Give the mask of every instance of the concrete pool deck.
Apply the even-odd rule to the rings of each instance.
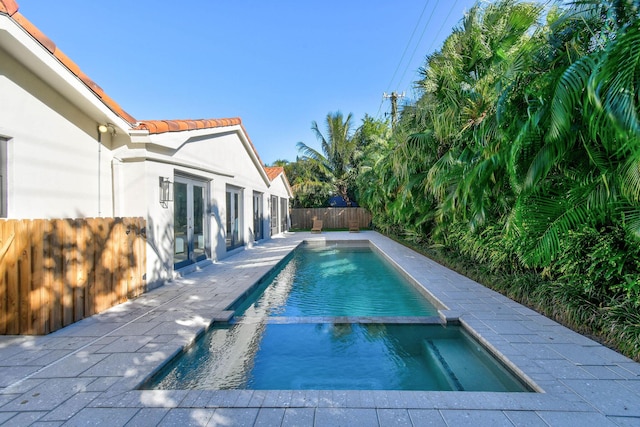
[[[640,426],[640,365],[601,345],[374,232],[289,233],[202,268],[142,296],[46,336],[0,336],[0,424],[46,426],[130,425],[135,426],[176,425],[213,426],[250,425],[279,426],[462,426]],[[241,296],[303,240],[370,240],[448,308],[442,315],[458,319],[543,392],[536,393],[365,391],[136,390],[137,386],[166,360],[179,352],[213,321],[228,318],[227,306]]]

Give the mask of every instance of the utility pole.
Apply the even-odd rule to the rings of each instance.
[[[405,91],[401,94],[399,94],[394,91],[391,94],[383,93],[383,97],[386,98],[390,98],[391,100],[391,104],[392,110],[391,108],[392,122],[392,128],[395,128],[395,126],[397,122],[397,102],[398,98],[403,98],[405,95]]]

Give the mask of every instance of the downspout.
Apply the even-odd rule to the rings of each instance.
[[[106,125],[99,125],[98,128],[98,186],[98,217],[101,217],[101,149],[102,145],[101,140],[102,134],[106,132],[108,129]]]
[[[115,136],[116,132],[114,125],[110,123],[105,124],[101,124],[97,126],[98,134],[98,217],[102,217],[101,204],[101,166],[102,138],[102,134],[106,133],[107,131],[111,130],[112,136]]]

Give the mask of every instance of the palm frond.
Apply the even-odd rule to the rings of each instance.
[[[606,50],[606,55],[597,70],[597,74],[591,82],[590,86],[593,99],[597,106],[603,108],[617,126],[636,135],[640,135],[640,119],[638,115],[638,98],[640,94],[640,20],[636,20],[617,34],[609,49]]]

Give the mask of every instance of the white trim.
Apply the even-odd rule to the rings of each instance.
[[[33,73],[69,100],[78,108],[98,123],[111,123],[121,132],[126,134],[132,126],[106,105],[99,96],[95,93],[77,76],[72,72],[56,57],[21,26],[7,15],[0,14],[0,47],[5,50]]]

